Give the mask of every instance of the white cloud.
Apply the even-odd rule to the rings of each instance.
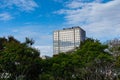
[[[51,40],[52,36],[52,34],[48,34],[46,30],[45,33],[43,30],[45,29],[42,29],[42,32],[40,28],[37,28],[41,26],[33,26],[33,24],[31,28],[31,26],[25,26],[17,28],[13,28],[5,29],[5,31],[3,34],[1,31],[0,36],[4,36],[3,35],[6,37],[11,35],[12,36],[13,36],[18,40],[22,42],[26,41],[25,40],[25,37],[27,37],[31,39],[32,38],[35,42],[35,44],[31,46],[39,50],[40,52],[40,56],[47,55],[48,56],[52,56],[53,54],[53,49]]]
[[[8,13],[0,13],[0,20],[3,21],[7,21],[13,19],[13,17]]]
[[[115,0],[104,3],[103,3],[99,0],[98,1],[96,0],[92,2],[86,3],[81,3],[81,1],[77,0],[72,0],[72,1],[66,4],[65,8],[58,11],[56,13],[60,14],[64,14],[65,15],[64,17],[66,21],[65,24],[74,25],[81,25],[83,29],[84,28],[87,32],[87,36],[89,37],[93,37],[99,39],[105,40],[106,39],[110,39],[115,37],[119,37],[120,31],[117,30],[120,30],[120,14],[119,16],[120,10],[120,0]]]
[[[51,39],[52,39],[52,34],[49,34],[49,32],[47,32],[47,30],[42,27],[44,26],[36,25],[31,25],[33,26],[29,25],[25,25],[27,26],[19,26],[19,28],[15,28],[11,29],[11,28],[8,30],[12,32],[10,33],[9,31],[9,34],[15,36],[17,39],[21,39],[21,41],[25,41],[24,40],[25,37],[32,38],[35,40],[35,45],[45,45],[49,44]]]
[[[84,6],[84,2],[83,4],[82,1],[78,0],[73,0],[72,2],[68,2],[66,6],[66,7],[71,8],[80,8],[80,7]]]
[[[0,7],[3,8],[13,8],[15,6],[22,11],[33,11],[37,6],[38,8],[38,4],[33,0],[5,0],[1,1]]]
[[[40,56],[47,55],[48,56],[52,56],[53,54],[53,47],[51,46],[33,46],[36,48],[39,50],[40,50],[41,53]]]
[[[51,28],[50,29],[48,25],[46,30],[46,28],[45,26],[36,25],[32,25],[32,26],[27,25],[25,26],[20,26],[16,28],[12,28],[6,29],[5,30],[3,34],[1,31],[0,36],[4,36],[3,35],[6,37],[11,35],[12,36],[13,36],[18,40],[22,42],[26,41],[25,40],[25,37],[27,37],[31,39],[32,38],[35,42],[36,43],[32,46],[38,49],[38,51],[39,49],[41,53],[41,57],[43,55],[52,56],[53,54],[53,50],[52,45],[53,45],[52,41],[53,43],[52,38],[52,34],[49,34],[49,32],[47,30],[50,30]]]

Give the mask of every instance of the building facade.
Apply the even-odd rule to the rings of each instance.
[[[67,52],[71,50],[73,50],[77,47],[79,47],[80,43],[81,42],[85,40],[86,34],[86,33],[82,28],[78,27],[73,27],[71,28],[65,28],[62,30],[60,30],[54,31],[53,36],[53,54],[55,55],[62,52]]]

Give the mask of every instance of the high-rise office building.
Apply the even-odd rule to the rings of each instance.
[[[73,50],[77,47],[79,47],[80,43],[80,42],[84,41],[86,36],[86,32],[81,28],[78,26],[77,27],[67,28],[62,29],[64,30],[60,30],[54,31],[53,36],[53,54],[55,55],[62,52],[67,52],[71,50]]]

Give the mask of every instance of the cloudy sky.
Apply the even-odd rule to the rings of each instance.
[[[120,0],[0,0],[0,37],[6,36],[4,37],[6,37],[10,35],[14,36],[17,39],[21,41],[24,41],[26,36],[27,37],[34,39],[35,41],[34,47],[36,47],[41,50],[41,55],[45,55],[52,56],[53,52],[52,53],[53,48],[52,50],[53,43],[52,45],[52,34],[54,30],[62,29],[63,28],[75,26],[79,26],[84,29],[87,33],[87,37],[89,37],[97,39],[101,41],[102,42],[115,38],[120,38]]]

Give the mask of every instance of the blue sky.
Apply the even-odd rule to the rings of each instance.
[[[24,41],[26,36],[35,40],[34,48],[35,47],[41,50],[41,56],[44,55],[52,56],[52,44],[53,46],[52,35],[53,31],[56,30],[61,29],[65,27],[79,26],[83,28],[87,33],[87,37],[89,37],[97,39],[103,42],[114,38],[119,38],[120,36],[120,10],[120,0],[1,0],[0,3],[0,37],[7,36],[11,35],[18,39],[18,40],[23,41]]]

